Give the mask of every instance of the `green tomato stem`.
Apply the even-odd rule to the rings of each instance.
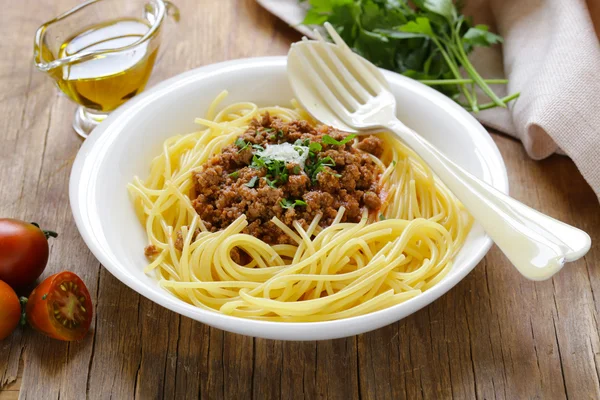
[[[56,238],[57,238],[59,234],[53,231],[46,230],[42,230],[47,239],[51,238],[49,237]]]
[[[51,238],[49,237],[56,238],[58,237],[58,233],[54,232],[55,231],[45,230],[41,229],[38,223],[34,222],[31,222],[31,224],[35,226],[43,232],[47,239]]]
[[[26,306],[29,298],[22,296],[19,298],[19,301],[21,305],[21,317],[19,322],[21,326],[25,326],[27,322],[26,315]]]

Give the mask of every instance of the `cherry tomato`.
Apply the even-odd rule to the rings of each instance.
[[[48,260],[49,250],[47,237],[57,237],[56,233],[42,230],[35,224],[17,220],[4,218],[0,220],[0,280],[4,281],[15,289],[21,289],[33,283],[41,274],[44,270]]]
[[[6,283],[0,280],[0,340],[2,340],[9,336],[10,334],[17,326],[21,317],[21,306],[18,297],[12,288]]]
[[[26,317],[29,324],[37,330],[55,339],[70,341],[82,339],[88,331],[92,320],[92,302],[88,291],[83,281],[74,273],[66,271],[48,277],[30,294],[26,308]]]

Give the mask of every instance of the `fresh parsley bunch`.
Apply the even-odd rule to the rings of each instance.
[[[460,13],[460,9],[450,0],[352,0],[309,0],[310,7],[303,23],[307,25],[320,25],[327,21],[333,25],[343,39],[354,51],[380,67],[397,72],[431,86],[453,99],[471,112],[495,107],[505,107],[508,102],[518,97],[518,93],[500,99],[488,84],[506,84],[507,80],[496,79],[484,80],[468,60],[468,54],[477,46],[489,46],[503,42],[501,37],[489,31],[486,25],[473,25],[471,20]],[[490,98],[490,103],[479,104],[476,93],[477,86]],[[462,75],[463,70],[468,77]]]

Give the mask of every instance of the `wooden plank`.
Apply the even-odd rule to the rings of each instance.
[[[0,400],[15,400],[19,399],[19,391],[0,391]]]
[[[347,338],[317,342],[316,357],[316,392],[318,398],[337,399],[344,400],[355,399],[359,399],[359,376],[357,343],[358,337]]]
[[[281,372],[281,398],[285,400],[292,399],[315,399],[323,396],[317,396],[316,385],[316,378],[317,346],[316,342],[283,342],[283,353],[282,357],[284,366]]]
[[[18,371],[16,377],[14,381],[6,385],[0,389],[0,400],[14,400],[18,399],[20,390],[22,383],[23,367],[24,367],[22,359],[18,366]]]

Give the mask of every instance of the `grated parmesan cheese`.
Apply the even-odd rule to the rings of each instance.
[[[267,144],[265,150],[256,153],[257,155],[274,160],[295,163],[299,165],[304,170],[305,162],[309,154],[309,147],[303,146],[293,145],[289,143],[281,143],[283,144],[271,145]]]

